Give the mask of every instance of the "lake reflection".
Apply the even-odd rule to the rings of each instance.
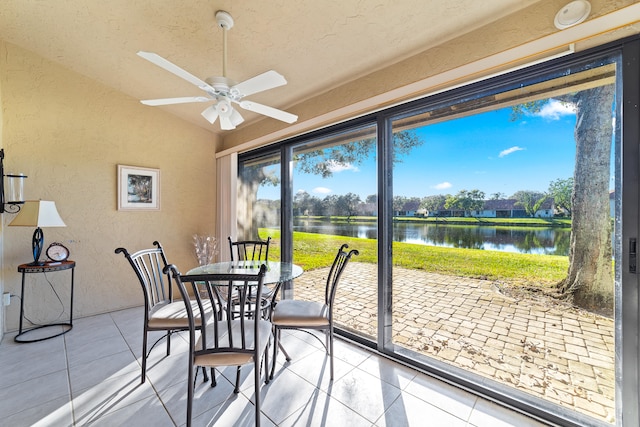
[[[534,227],[472,226],[401,223],[393,223],[393,241],[436,246],[490,250],[523,253],[567,256],[569,251],[570,229],[566,228]],[[337,224],[297,219],[294,223],[294,231],[373,239],[377,239],[377,226],[373,224]]]

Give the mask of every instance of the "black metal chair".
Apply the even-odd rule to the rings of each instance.
[[[189,323],[184,304],[181,298],[174,301],[170,277],[163,272],[164,268],[168,265],[167,259],[160,242],[153,241],[154,248],[144,249],[131,254],[124,247],[116,248],[115,253],[122,253],[131,265],[139,281],[143,291],[145,308],[144,313],[141,383],[145,383],[146,375],[147,358],[153,349],[165,336],[167,343],[166,355],[170,356],[171,342],[171,333],[178,331],[185,331],[189,329]],[[161,336],[148,350],[148,331],[166,331],[165,335]],[[201,317],[197,317],[196,322],[197,327],[200,328],[202,323]],[[205,320],[210,316],[210,310]],[[205,371],[205,381],[207,376]]]
[[[261,292],[266,269],[265,265],[260,266],[259,271],[247,269],[247,273],[206,274],[196,275],[181,275],[174,265],[170,265],[165,270],[173,279],[183,298],[189,322],[189,359],[187,409],[187,427],[191,425],[195,377],[194,370],[200,367],[214,368],[224,366],[237,366],[235,394],[239,392],[240,366],[250,363],[254,363],[255,400],[255,425],[260,426],[260,398],[261,366],[263,355],[265,360],[265,381],[268,377],[268,348],[271,332],[271,323],[260,316],[260,306],[247,304],[250,293]],[[196,343],[197,318],[203,316],[208,306],[212,308],[212,320],[202,331]],[[240,304],[236,307],[232,307],[232,301],[222,296],[236,294]],[[189,290],[195,297],[197,304],[190,304]],[[253,313],[246,313],[244,308],[253,306]],[[233,312],[236,308],[240,310],[240,316],[234,316]]]
[[[233,262],[250,261],[254,262],[261,261],[268,261],[269,248],[271,240],[269,236],[266,241],[258,240],[249,240],[233,241],[230,236],[228,238],[231,260]],[[274,291],[267,286],[264,286],[262,292],[262,297],[260,300],[260,304],[262,305],[263,317],[267,317]],[[256,302],[256,298],[249,298],[248,301],[252,304]]]
[[[271,314],[271,321],[273,325],[274,343],[273,365],[271,370],[270,379],[274,377],[278,348],[280,347],[285,355],[287,361],[292,360],[286,352],[279,344],[282,329],[317,330],[323,330],[325,334],[324,347],[330,358],[330,379],[333,380],[334,372],[333,325],[333,308],[337,287],[345,268],[353,255],[360,255],[356,249],[347,252],[348,245],[344,244],[339,248],[326,280],[324,301],[311,301],[286,299],[278,301],[275,305]]]
[[[232,241],[231,237],[228,237],[231,259],[231,261],[264,261],[268,260],[268,255],[271,237],[268,237],[266,241],[256,240]]]

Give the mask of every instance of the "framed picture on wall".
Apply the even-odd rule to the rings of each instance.
[[[160,210],[160,170],[156,169],[132,166],[118,165],[118,185],[118,210]]]

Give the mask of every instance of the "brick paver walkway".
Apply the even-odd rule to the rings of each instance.
[[[610,423],[614,423],[614,320],[565,305],[533,299],[517,299],[502,295],[490,281],[448,276],[395,267],[394,271],[393,310],[393,342],[418,352],[504,383],[545,399]],[[377,267],[372,264],[351,262],[344,273],[337,296],[336,314],[337,322],[364,335],[375,337],[377,329]],[[327,269],[308,270],[295,281],[295,298],[322,300]]]

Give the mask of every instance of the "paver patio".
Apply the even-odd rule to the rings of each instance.
[[[534,298],[518,299],[501,294],[492,281],[442,275],[395,267],[393,274],[393,342],[410,349],[511,386],[610,423],[614,422],[615,375],[614,370],[614,323],[612,319],[581,310],[568,305]],[[337,294],[336,317],[338,323],[372,338],[377,334],[377,265],[352,261],[345,271]],[[325,280],[328,268],[307,271],[295,281],[295,298],[319,300],[323,298]]]

